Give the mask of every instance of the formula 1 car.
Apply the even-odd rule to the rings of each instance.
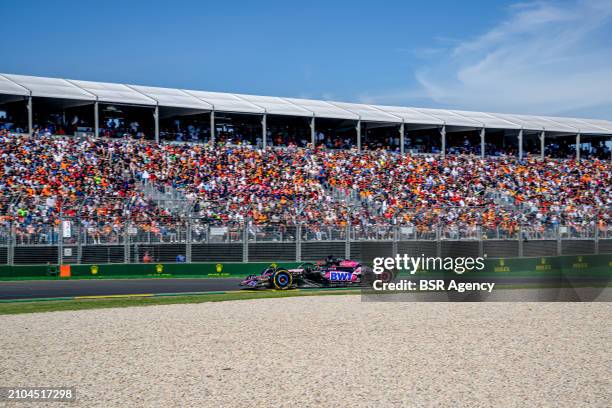
[[[249,275],[239,285],[245,289],[272,289],[283,290],[297,288],[338,287],[357,286],[361,286],[362,282],[362,274],[370,270],[368,267],[356,261],[328,257],[325,261],[316,263],[303,263],[296,268],[290,269],[286,269],[273,264],[265,268],[260,275]]]

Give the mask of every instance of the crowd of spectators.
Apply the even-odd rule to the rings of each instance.
[[[17,134],[24,133],[28,130],[23,127],[23,126],[2,115],[2,113],[0,110],[0,131],[6,132],[19,133]]]
[[[349,223],[364,234],[372,225],[408,225],[424,235],[437,226],[465,231],[470,229],[501,230],[510,235],[515,234],[520,226],[542,231],[562,225],[578,230],[604,228],[612,223],[612,166],[609,161],[591,160],[580,161],[530,158],[520,161],[513,157],[480,158],[474,155],[449,155],[445,156],[403,155],[381,150],[364,151],[331,149],[269,148],[264,150],[251,146],[161,143],[157,144],[135,139],[129,140],[12,135],[0,130],[0,228],[14,231],[19,242],[52,242],[54,229],[63,219],[78,220],[73,229],[85,232],[91,243],[120,242],[125,233],[128,218],[133,227],[127,234],[150,234],[165,242],[179,240],[186,221],[183,212],[153,199],[142,187],[178,192],[188,202],[190,215],[197,220],[194,236],[202,238],[205,225],[237,225],[249,219],[256,225],[292,225],[301,221],[312,236],[328,236],[323,232],[341,229]]]

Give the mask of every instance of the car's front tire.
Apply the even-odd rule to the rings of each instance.
[[[285,269],[277,269],[274,273],[272,277],[272,282],[275,289],[280,290],[285,290],[291,288],[293,281],[293,277],[291,273]]]

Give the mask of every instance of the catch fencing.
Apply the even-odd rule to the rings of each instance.
[[[612,226],[594,226],[580,227],[559,225],[541,229],[528,226],[510,229],[469,226],[439,225],[428,227],[407,224],[385,225],[327,225],[323,223],[281,222],[260,224],[248,219],[241,222],[230,222],[189,216],[161,218],[154,222],[135,219],[115,223],[89,222],[79,217],[61,217],[53,223],[33,222],[25,226],[10,223],[0,226],[0,264],[84,264],[170,262],[287,262],[316,261],[331,255],[369,262],[375,257],[403,254],[414,256],[513,258],[563,255],[579,255],[612,253]]]

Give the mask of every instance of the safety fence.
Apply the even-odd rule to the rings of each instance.
[[[553,226],[546,228],[535,228],[528,226],[510,229],[451,225],[426,227],[411,225],[348,225],[339,226],[299,223],[273,223],[261,225],[250,221],[238,223],[212,221],[208,219],[187,217],[169,219],[155,223],[134,221],[121,224],[88,225],[77,219],[62,219],[55,225],[31,224],[25,229],[0,227],[0,264],[11,265],[38,264],[128,264],[169,262],[174,263],[211,262],[295,262],[319,260],[331,255],[369,262],[375,257],[402,254],[417,256],[512,258],[547,256],[599,254],[612,253],[612,228],[592,225],[587,227]]]

